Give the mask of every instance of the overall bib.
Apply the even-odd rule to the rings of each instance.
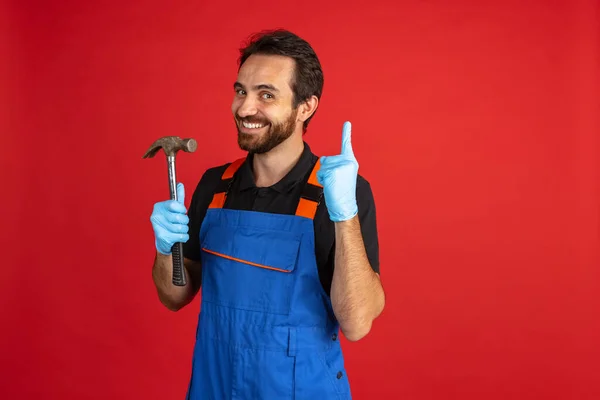
[[[191,400],[329,400],[351,400],[351,395],[338,336],[339,326],[333,312],[331,302],[319,279],[315,255],[313,218],[322,194],[322,188],[316,178],[317,162],[303,191],[295,215],[287,215],[227,209],[223,208],[228,189],[236,171],[245,159],[240,159],[230,165],[225,172],[202,224],[199,238],[202,250],[202,299],[192,365],[192,371],[187,397]]]

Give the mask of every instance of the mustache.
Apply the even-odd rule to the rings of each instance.
[[[243,118],[238,116],[236,116],[236,118],[240,123],[244,122],[249,123],[265,124],[270,124],[270,122],[268,120],[260,118],[254,117],[247,117]]]

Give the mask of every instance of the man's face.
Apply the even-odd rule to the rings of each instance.
[[[294,63],[293,59],[281,56],[261,55],[252,55],[244,63],[239,71],[237,80],[233,87],[235,92],[232,107],[232,111],[238,131],[238,143],[241,149],[253,153],[266,153],[287,139],[297,130],[301,130],[302,122],[297,121],[298,110],[293,108],[293,94],[290,85],[294,70]]]

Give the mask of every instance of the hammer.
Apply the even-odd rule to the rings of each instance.
[[[171,200],[177,200],[176,183],[176,172],[175,167],[176,153],[180,150],[190,153],[195,152],[197,148],[197,142],[191,138],[182,139],[176,136],[165,136],[155,141],[149,148],[143,156],[144,159],[154,157],[161,148],[164,152],[167,159],[170,196]],[[172,250],[173,268],[172,283],[177,286],[185,286],[186,282],[183,263],[183,244],[179,242],[173,245]]]

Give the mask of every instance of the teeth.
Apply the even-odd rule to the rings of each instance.
[[[264,125],[263,124],[251,123],[244,122],[242,123],[245,128],[256,129],[264,127]]]

